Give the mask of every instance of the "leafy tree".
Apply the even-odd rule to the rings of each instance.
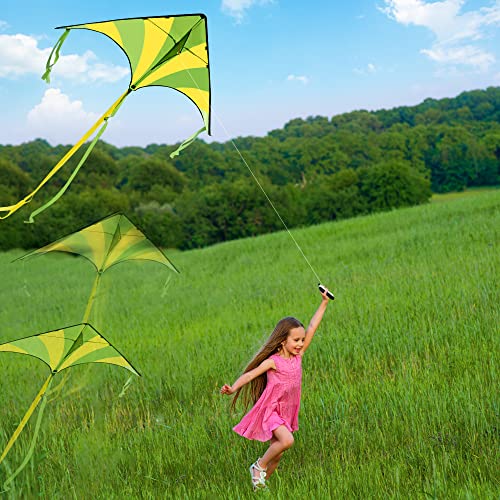
[[[428,201],[431,195],[430,184],[429,180],[417,172],[412,169],[408,162],[397,160],[390,160],[387,162],[382,162],[372,166],[363,168],[358,171],[360,182],[359,181],[360,192],[366,201],[366,205],[370,211],[377,211],[391,209],[404,206],[408,206]]]
[[[27,194],[32,183],[31,177],[19,167],[11,161],[0,157],[0,203],[5,204],[12,203],[21,197],[23,197]]]
[[[314,184],[307,186],[304,192],[306,211],[307,223],[312,224],[319,223],[328,220],[335,220],[355,216],[365,211],[365,202],[361,196],[359,188],[359,176],[356,170],[350,169],[345,169],[335,174],[316,178]]]

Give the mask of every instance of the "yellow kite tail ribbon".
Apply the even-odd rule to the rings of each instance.
[[[7,487],[17,476],[23,470],[30,460],[33,454],[39,432],[44,411],[46,405],[48,400],[47,396],[49,392],[47,392],[42,399],[42,402],[39,409],[34,431],[30,446],[28,451],[23,461],[13,474],[5,481],[3,486],[6,491]],[[50,385],[50,381],[46,389],[47,391]],[[51,377],[53,376],[51,373]]]
[[[14,213],[20,208],[30,202],[39,190],[55,175],[78,150],[95,132],[109,117],[113,116],[116,111],[126,97],[132,90],[127,89],[81,138],[66,154],[52,169],[33,191],[15,204],[8,206],[0,207],[0,212],[7,212],[7,215],[0,215],[0,220],[5,219]]]
[[[24,428],[28,421],[31,416],[35,410],[38,404],[51,384],[54,375],[55,374],[51,373],[36,396],[28,410],[10,439],[0,458],[0,465],[6,456]]]
[[[114,116],[123,102],[124,98],[123,98],[108,117],[104,118],[104,123],[90,144],[82,157],[65,184],[49,201],[30,214],[29,220],[24,222],[29,223],[34,223],[34,217],[40,214],[56,202],[66,191],[78,173],[81,167],[85,162],[96,144],[106,129],[108,123],[108,119]]]
[[[86,308],[82,322],[83,323],[88,323],[88,322],[92,308],[93,302],[95,297],[102,273],[98,272],[91,291]]]
[[[82,323],[88,323],[92,309],[94,299],[97,295],[97,291],[102,273],[98,271],[98,273],[92,287],[84,314],[83,318]],[[60,383],[50,392],[59,392],[63,389],[70,377],[70,372],[65,372],[64,376]],[[87,368],[87,373],[90,368],[90,364]]]

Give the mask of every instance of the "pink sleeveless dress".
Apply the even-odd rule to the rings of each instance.
[[[275,353],[269,358],[275,360],[276,370],[271,369],[267,371],[267,385],[261,396],[252,408],[233,429],[237,433],[248,439],[266,442],[272,438],[272,432],[281,425],[285,425],[290,432],[296,431],[298,427],[298,416],[300,404],[302,369],[302,356],[298,355],[286,359]]]

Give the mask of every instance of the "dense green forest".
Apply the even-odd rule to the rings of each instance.
[[[24,224],[30,210],[37,208],[61,187],[79,158],[74,158],[52,184],[38,194],[31,204],[0,223],[0,249],[37,247],[117,211],[122,211],[161,246],[185,249],[206,246],[217,242],[274,231],[284,227],[246,166],[251,169],[289,227],[301,226],[427,202],[433,192],[445,193],[475,186],[500,185],[500,86],[465,92],[454,98],[428,99],[416,106],[368,112],[363,110],[346,113],[329,118],[320,116],[291,120],[281,129],[271,131],[264,137],[242,137],[223,143],[197,141],[172,161],[169,157],[175,146],[151,144],[145,148],[133,147],[118,148],[104,142],[98,144],[64,197],[38,218],[35,224]],[[53,147],[41,139],[16,146],[0,144],[0,205],[9,205],[27,194],[71,147],[61,145]]]

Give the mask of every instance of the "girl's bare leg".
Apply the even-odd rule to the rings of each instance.
[[[279,463],[283,453],[280,453],[278,456],[273,459],[268,463],[266,475],[266,479],[270,477],[277,467]]]
[[[271,443],[268,449],[259,461],[260,466],[265,469],[267,468],[267,472],[266,477],[269,477],[275,470],[279,462],[284,451],[288,449],[293,445],[294,441],[292,434],[283,424],[273,431],[273,438],[271,439]]]

